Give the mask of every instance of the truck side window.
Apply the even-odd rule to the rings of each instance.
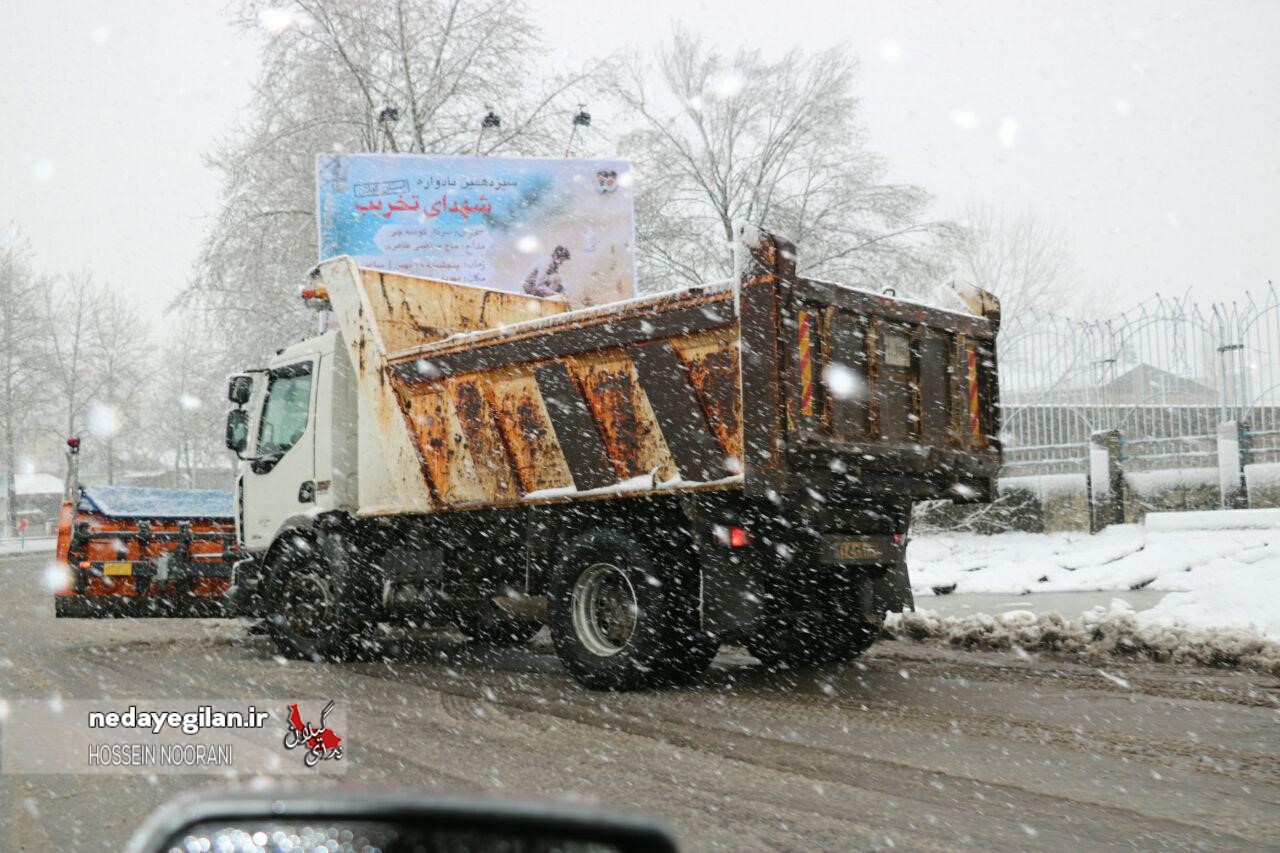
[[[271,373],[257,440],[257,455],[267,455],[286,452],[299,440],[305,431],[308,420],[311,377],[310,363],[304,362],[276,370]]]

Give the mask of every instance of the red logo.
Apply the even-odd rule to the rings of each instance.
[[[314,727],[310,722],[304,723],[298,705],[294,704],[289,706],[288,726],[283,741],[284,748],[290,750],[303,745],[307,748],[303,759],[305,766],[314,767],[320,760],[341,759],[344,751],[341,746],[342,738],[325,726],[325,719],[334,707],[334,702],[330,701],[321,712],[320,727]]]

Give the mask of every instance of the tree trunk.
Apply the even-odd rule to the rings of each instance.
[[[13,411],[11,403],[13,399],[12,372],[6,364],[5,381],[4,435],[5,439],[3,466],[6,486],[6,509],[3,530],[5,536],[10,536],[16,527],[16,443],[14,433]]]
[[[6,510],[4,522],[4,536],[11,536],[16,527],[16,496],[16,452],[11,418],[6,412],[5,434],[6,438],[5,445],[4,470],[6,487]]]

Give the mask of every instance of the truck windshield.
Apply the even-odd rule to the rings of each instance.
[[[264,455],[286,452],[301,438],[307,427],[311,384],[311,363],[304,362],[273,371],[271,375],[257,439],[257,454]]]

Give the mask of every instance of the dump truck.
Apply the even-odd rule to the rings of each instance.
[[[237,548],[232,493],[228,490],[170,489],[113,485],[73,485],[60,510],[56,551],[57,561],[65,567],[68,585],[54,593],[55,615],[60,618],[179,617],[200,618],[231,616],[226,594],[232,583],[233,565],[243,556]]]
[[[345,256],[319,263],[302,291],[305,299],[330,313],[332,330],[280,350],[267,366],[230,377],[227,444],[242,457],[236,484],[238,536],[251,557],[237,565],[233,594],[242,614],[262,617],[282,654],[332,660],[377,653],[390,625],[455,626],[470,637],[494,643],[523,644],[545,623],[558,658],[575,678],[592,689],[625,689],[683,681],[704,671],[722,643],[741,644],[769,666],[815,665],[852,659],[876,640],[885,614],[913,606],[905,553],[912,503],[927,499],[990,501],[1000,460],[996,343],[999,303],[980,290],[963,293],[971,310],[946,310],[796,274],[795,247],[770,234],[743,235],[738,279],[571,311],[561,301],[362,268]]]

